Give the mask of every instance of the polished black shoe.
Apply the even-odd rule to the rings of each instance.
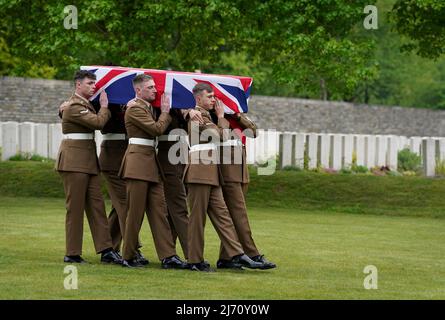
[[[89,263],[83,259],[80,255],[75,255],[77,256],[65,256],[64,258],[64,262],[67,263],[79,263],[84,264]]]
[[[115,253],[122,261],[123,259],[123,258],[120,253],[119,251],[115,251]]]
[[[128,268],[143,268],[144,266],[144,265],[140,263],[137,259],[133,259],[127,260],[124,259],[122,262],[122,266]]]
[[[242,271],[242,265],[238,263],[235,263],[231,260],[218,259],[217,264],[216,264],[218,269],[241,269]]]
[[[118,264],[122,264],[123,259],[121,258],[119,254],[116,254],[116,252],[112,250],[101,254],[101,262],[104,263]]]
[[[162,260],[161,263],[161,267],[164,269],[188,269],[189,267],[187,263],[183,261],[176,255],[169,257]]]
[[[236,265],[240,265],[243,267],[244,267],[252,269],[262,269],[263,265],[262,263],[256,262],[251,259],[246,255],[245,254],[241,254],[241,255],[234,256],[231,260],[232,263]]]
[[[271,269],[276,268],[276,264],[265,259],[264,255],[258,255],[250,258],[256,262],[258,262],[263,264],[263,267],[260,269]]]
[[[197,263],[189,263],[188,265],[190,270],[193,271],[210,272],[214,272],[214,270],[210,268],[210,265],[204,261],[203,262]]]
[[[143,265],[147,265],[149,264],[149,260],[145,258],[139,250],[137,250],[135,259],[139,261],[138,262],[142,264]]]

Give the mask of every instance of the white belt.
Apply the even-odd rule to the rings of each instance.
[[[158,141],[179,141],[181,137],[181,135],[174,135],[168,134],[170,135],[162,135],[158,137]]]
[[[217,146],[213,143],[207,143],[203,144],[200,144],[194,145],[190,147],[190,152],[198,151],[211,150],[217,150]]]
[[[68,133],[70,134],[66,134],[62,137],[67,140],[93,140],[94,138],[94,134],[92,133]]]
[[[228,140],[221,143],[220,142],[220,146],[224,147],[235,146],[242,146],[242,144],[241,140],[237,139],[231,139],[233,140]]]
[[[126,140],[126,134],[125,134],[108,133],[103,135],[103,141],[108,140]]]
[[[136,138],[130,138],[129,140],[129,144],[133,144],[140,145],[150,146],[154,147],[155,143],[154,140],[150,139]]]

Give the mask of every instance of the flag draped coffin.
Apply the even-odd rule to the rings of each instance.
[[[160,107],[160,97],[164,92],[170,100],[171,108],[191,108],[195,107],[196,103],[192,93],[193,87],[198,83],[207,83],[211,85],[214,90],[215,95],[223,104],[226,113],[248,112],[248,101],[253,79],[249,77],[182,72],[164,70],[144,69],[110,66],[82,66],[81,70],[88,70],[96,74],[96,91],[91,100],[93,101],[98,99],[101,91],[105,90],[108,96],[109,103],[118,104],[125,104],[136,96],[132,85],[132,81],[135,76],[139,74],[147,74],[153,77],[157,91],[156,99],[152,104],[156,107]]]

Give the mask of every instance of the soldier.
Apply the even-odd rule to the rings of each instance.
[[[125,109],[125,105],[111,105],[109,108],[112,116],[101,131],[103,135],[103,141],[101,145],[101,150],[99,158],[99,162],[102,173],[106,179],[108,192],[112,203],[112,209],[109,215],[108,220],[113,246],[116,252],[120,251],[122,235],[125,231],[125,227],[127,214],[126,209],[126,186],[125,181],[118,176],[118,172],[124,155],[128,145],[124,120]],[[145,265],[149,263],[138,249],[136,255],[136,257],[141,264]],[[138,243],[138,248],[141,246]]]
[[[213,90],[209,84],[199,83],[192,89],[197,105],[195,109],[201,112],[202,124],[189,119],[188,128],[191,146],[190,148],[189,163],[186,167],[184,178],[188,188],[188,201],[190,208],[188,239],[188,262],[192,271],[211,271],[209,264],[204,261],[203,253],[204,249],[204,232],[206,213],[208,214],[213,225],[230,258],[230,262],[236,266],[257,269],[264,268],[262,263],[252,261],[248,256],[244,254],[228,211],[224,201],[221,186],[222,182],[218,164],[216,143],[223,139],[223,130],[229,128],[229,123],[224,117],[224,110],[220,103],[216,101]],[[214,108],[217,118],[217,125],[212,121],[209,111]]]
[[[159,167],[155,149],[155,143],[154,138],[161,135],[166,129],[171,121],[169,101],[162,96],[161,103],[161,114],[157,122],[155,119],[153,108],[150,104],[156,97],[156,90],[154,81],[150,75],[140,74],[133,79],[133,84],[136,94],[135,104],[127,108],[125,115],[125,124],[129,140],[129,144],[122,162],[119,175],[126,180],[127,190],[127,216],[123,247],[123,267],[140,267],[144,266],[136,259],[139,232],[143,221],[144,212],[146,210],[156,249],[162,268],[172,268],[185,269],[188,265],[179,259],[176,253],[167,217],[168,213],[164,196],[163,183],[161,177],[162,172]]]
[[[230,123],[234,123],[235,127],[231,127],[232,131],[232,139],[223,142],[220,149],[221,171],[224,181],[222,188],[224,199],[235,227],[239,239],[245,253],[254,261],[263,263],[265,269],[276,268],[275,264],[266,260],[259,252],[253,239],[251,229],[249,224],[245,199],[248,187],[249,179],[249,174],[247,166],[245,145],[242,140],[247,136],[255,138],[257,128],[254,122],[248,118],[245,114],[237,113],[233,115],[224,115]],[[217,263],[217,268],[236,268],[237,266],[230,262],[230,257],[221,241],[220,252],[220,257]]]
[[[101,253],[101,262],[120,264],[122,261],[112,248],[112,243],[105,211],[105,207],[100,187],[100,180],[98,162],[94,137],[94,130],[100,130],[111,116],[108,107],[108,100],[105,92],[101,92],[100,99],[101,108],[97,114],[88,99],[95,93],[95,75],[88,71],[79,70],[74,76],[75,88],[75,93],[65,104],[62,116],[62,129],[64,138],[59,149],[56,165],[56,169],[62,177],[66,199],[66,255],[63,262],[72,263],[84,263],[85,261],[82,257],[83,219],[85,210],[90,227],[95,247],[97,253]]]
[[[158,137],[158,157],[160,165],[165,176],[164,187],[165,195],[169,216],[169,221],[174,243],[178,237],[186,260],[188,257],[187,243],[188,239],[187,233],[188,227],[188,215],[186,190],[182,179],[185,165],[185,158],[188,157],[188,146],[185,140],[186,136],[182,136],[174,133],[176,129],[182,129],[186,126],[181,113],[179,110],[171,109],[170,113],[172,121],[163,135]],[[169,159],[169,153],[170,149],[175,155],[175,159]],[[178,163],[172,163],[171,160],[178,160]]]

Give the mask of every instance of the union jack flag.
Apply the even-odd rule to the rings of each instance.
[[[191,108],[195,107],[196,103],[192,93],[193,87],[198,83],[202,82],[210,84],[214,90],[215,96],[220,99],[224,106],[225,112],[229,114],[238,112],[243,113],[248,112],[248,103],[253,79],[249,77],[182,72],[164,70],[129,68],[125,67],[107,66],[82,66],[81,70],[88,70],[96,74],[96,91],[90,100],[97,100],[101,91],[104,90],[107,92],[109,103],[118,104],[125,104],[136,96],[131,81],[136,75],[144,73],[153,77],[158,94],[152,105],[156,107],[160,107],[160,97],[164,93],[169,97],[172,108]]]

